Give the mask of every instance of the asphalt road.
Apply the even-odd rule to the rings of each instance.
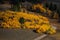
[[[25,29],[21,30],[23,29],[19,30],[21,29],[13,30],[15,29],[0,29],[0,40],[34,40],[34,38],[35,38],[41,35],[41,34],[36,33],[31,30]]]
[[[44,35],[42,34],[36,33],[31,30],[25,29],[0,29],[0,40],[33,40],[39,37],[39,39],[41,35]],[[41,39],[42,40],[60,40],[60,31],[58,32],[57,33],[53,35],[49,35]]]

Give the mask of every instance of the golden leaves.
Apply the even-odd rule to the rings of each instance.
[[[37,15],[32,13],[32,14],[25,13],[21,12],[17,12],[7,11],[5,12],[1,12],[0,14],[0,18],[4,18],[3,19],[1,19],[5,21],[0,21],[0,25],[1,23],[0,27],[1,26],[4,28],[16,28],[14,29],[19,28],[21,28],[34,29],[39,33],[42,32],[47,32],[47,31],[51,34],[55,33],[55,29],[51,29],[53,28],[51,27],[47,18],[37,14]],[[22,25],[19,21],[19,19],[23,17],[24,19],[22,20],[25,20],[23,24]],[[50,28],[50,32],[49,30]],[[28,20],[30,21],[27,21]]]

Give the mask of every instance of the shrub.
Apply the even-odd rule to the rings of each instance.
[[[20,23],[23,24],[24,24],[25,20],[22,16],[19,20]]]

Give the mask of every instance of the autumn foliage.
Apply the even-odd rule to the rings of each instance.
[[[18,29],[16,28],[27,29],[32,29],[39,33],[43,32],[41,33],[47,33],[52,34],[56,33],[55,29],[53,28],[52,27],[49,22],[48,18],[42,16],[37,14],[37,15],[33,13],[29,13],[28,15],[28,13],[18,12],[8,11],[4,11],[6,12],[0,12],[0,27],[6,28],[10,28],[13,29],[11,28]]]

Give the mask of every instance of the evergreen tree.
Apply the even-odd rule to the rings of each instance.
[[[4,2],[4,0],[0,0],[0,4],[3,4]]]
[[[20,7],[19,0],[10,0],[11,7],[13,11],[20,11]]]
[[[49,9],[53,11],[53,7],[54,9],[53,4],[52,2],[51,2],[49,6]]]
[[[57,11],[59,18],[59,23],[60,21],[60,9],[57,9]]]
[[[55,3],[53,6],[53,11],[56,11],[57,9],[57,5]]]
[[[56,11],[57,9],[57,5],[52,3],[50,3],[49,9],[53,11]],[[46,6],[48,7],[48,3]]]
[[[49,5],[46,1],[45,6],[47,8],[49,8]]]

